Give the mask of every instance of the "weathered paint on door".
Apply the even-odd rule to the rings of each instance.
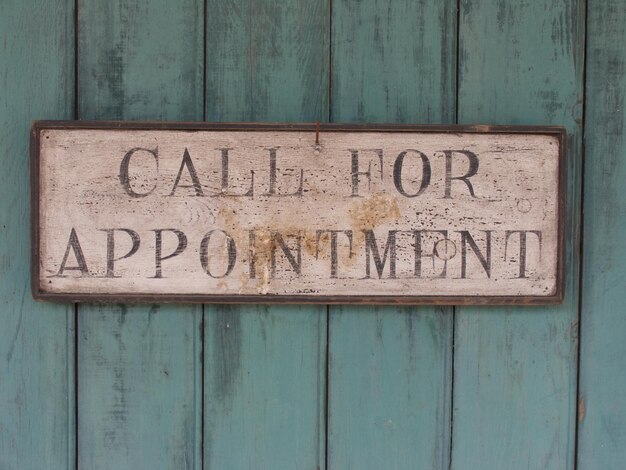
[[[235,469],[416,469],[620,469],[626,459],[626,427],[624,314],[626,261],[621,249],[626,203],[622,185],[625,176],[626,0],[539,0],[519,2],[500,0],[282,0],[151,0],[1,0],[0,5],[0,425],[0,469],[58,468]],[[531,124],[563,124],[569,132],[566,300],[562,306],[522,308],[260,306],[64,305],[32,302],[29,291],[28,190],[28,131],[31,120],[72,118],[238,121],[294,121]]]

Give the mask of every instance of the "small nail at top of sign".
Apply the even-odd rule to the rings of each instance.
[[[315,149],[314,151],[316,155],[319,155],[321,150],[321,146],[319,142],[320,123],[319,119],[316,123],[316,130],[315,145]]]

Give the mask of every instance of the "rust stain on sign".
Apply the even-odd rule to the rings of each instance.
[[[396,199],[382,193],[378,193],[368,198],[361,202],[356,202],[353,207],[348,210],[352,221],[351,227],[357,232],[364,230],[370,230],[375,228],[379,225],[384,222],[396,220],[400,219],[400,210]]]
[[[586,412],[584,399],[581,398],[579,401],[579,409],[578,418],[579,422],[583,422],[585,415]]]
[[[307,125],[177,125],[130,123],[70,123],[44,122],[33,127],[34,246],[33,287],[35,297],[54,300],[273,301],[456,303],[558,302],[562,294],[562,167],[564,132],[556,128],[456,127],[452,128],[321,126],[319,146],[314,143],[315,128]]]

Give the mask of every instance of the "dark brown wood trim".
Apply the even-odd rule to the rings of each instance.
[[[31,128],[30,139],[30,208],[31,258],[31,289],[34,298],[38,300],[45,298],[45,294],[39,291],[39,276],[40,262],[39,255],[40,251],[39,246],[39,178],[40,174],[39,167],[40,157],[39,153],[40,147],[40,141],[39,137],[41,128],[36,121]]]
[[[126,130],[178,130],[183,131],[214,130],[247,131],[251,130],[286,131],[316,131],[317,123],[252,123],[240,122],[236,123],[182,122],[154,121],[87,121],[41,120],[33,123],[33,130],[50,129],[88,129],[109,130],[113,129]],[[534,126],[482,125],[437,125],[373,123],[363,124],[341,123],[319,123],[320,136],[323,138],[323,132],[346,131],[365,132],[369,131],[382,132],[421,132],[444,133],[475,133],[480,134],[503,133],[521,133],[558,135],[565,134],[565,128],[561,126]]]

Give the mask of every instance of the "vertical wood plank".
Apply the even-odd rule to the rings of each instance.
[[[334,122],[443,123],[455,123],[456,69],[456,2],[452,0],[437,1],[429,0],[393,2],[389,0],[370,0],[358,2],[353,0],[337,0],[333,2],[332,21],[332,82],[331,113]]]
[[[530,2],[511,2],[503,0],[460,0],[459,123],[522,124],[557,124],[566,126],[569,134],[568,151],[568,210],[566,225],[566,291],[563,305],[554,307],[524,308],[494,308],[466,307],[457,309],[455,333],[453,436],[452,468],[513,469],[573,469],[574,457],[577,345],[580,197],[580,172],[585,10],[583,0],[541,0]]]
[[[452,309],[391,307],[377,308],[355,307],[331,307],[329,321],[329,468],[354,469],[386,469],[447,468],[449,457],[452,341]],[[332,16],[332,120],[338,122],[452,123],[455,117],[456,1],[366,1],[334,0]]]
[[[324,468],[325,440],[324,408],[326,349],[326,306],[205,306],[205,441],[204,452],[206,468],[270,468],[275,469]],[[329,49],[329,3],[324,0],[305,1],[245,0],[207,0],[206,117],[212,121],[308,121],[325,120],[328,114]]]
[[[452,309],[439,308],[381,307],[331,307],[330,324],[329,423],[329,468],[356,469],[428,469],[448,467],[450,436],[450,402],[452,339]]]
[[[29,273],[30,264],[28,150],[30,123],[37,119],[67,119],[73,116],[74,52],[73,1],[7,0],[0,8],[0,212],[0,468],[8,470],[30,468],[74,469],[74,306],[33,302],[30,290]]]
[[[205,468],[266,468],[271,469],[324,468],[324,444],[325,440],[324,407],[325,371],[326,308],[322,306],[263,306],[216,305],[206,307],[205,378]]]
[[[326,121],[328,113],[329,63],[328,49],[329,27],[329,1],[319,0],[256,1],[250,0],[208,0],[207,9],[206,53],[206,117],[208,121],[250,121],[261,122],[266,121],[303,122]]]
[[[626,439],[626,406],[625,397],[626,377],[624,369],[626,318],[624,314],[626,266],[625,254],[622,246],[626,227],[626,198],[622,189],[626,178],[626,107],[626,3],[622,0],[590,0],[588,4],[585,142],[584,235],[581,328],[580,382],[578,470],[623,468],[625,459]]]
[[[104,468],[201,469],[201,359],[201,326],[202,310],[200,306],[100,306],[80,305],[78,320],[78,466],[93,469]],[[184,0],[179,2],[123,0],[107,1],[79,0],[79,59],[79,117],[85,119],[201,120],[203,116],[203,13],[204,9],[202,0]]]

